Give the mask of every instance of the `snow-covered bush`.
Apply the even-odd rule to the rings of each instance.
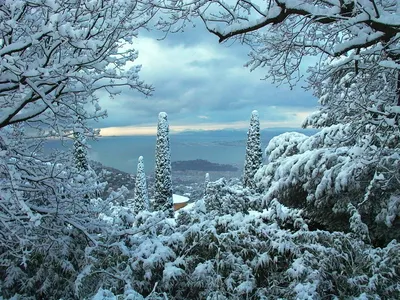
[[[352,298],[366,296],[395,299],[400,296],[400,288],[398,284],[400,273],[400,258],[397,253],[400,249],[400,245],[394,241],[384,248],[375,248],[359,239],[357,235],[323,231],[309,231],[306,223],[301,217],[301,211],[292,210],[273,200],[270,208],[261,212],[251,211],[247,214],[241,213],[222,215],[204,212],[204,205],[201,200],[193,209],[186,212],[192,221],[184,225],[175,224],[161,213],[141,213],[137,216],[136,227],[115,231],[113,237],[104,248],[99,247],[85,254],[91,265],[80,277],[80,281],[77,285],[79,294],[86,288],[90,288],[86,295],[94,295],[100,287],[109,290],[116,295],[122,295],[133,289],[144,297],[162,295],[170,299],[226,299],[242,299],[248,297],[258,299],[321,299],[325,297]]]
[[[209,182],[207,185],[206,191],[204,199],[205,206],[208,212],[214,211],[218,214],[234,214],[238,212],[246,213],[250,209],[257,209],[261,203],[260,195],[258,194],[252,189],[245,187],[240,183],[234,183],[229,181],[224,178],[221,178],[214,182]]]
[[[399,228],[399,211],[398,200],[399,191],[395,181],[400,172],[396,165],[400,161],[393,158],[396,150],[391,148],[384,148],[379,152],[366,150],[366,147],[376,148],[366,140],[370,132],[360,133],[358,138],[354,135],[353,124],[344,125],[338,124],[323,129],[314,135],[309,137],[296,133],[287,133],[272,139],[266,150],[269,157],[269,163],[259,170],[255,177],[259,188],[264,190],[264,205],[268,205],[269,201],[276,198],[282,203],[289,206],[304,209],[306,215],[317,227],[331,230],[350,231],[349,219],[351,214],[348,209],[350,205],[360,213],[362,221],[368,225],[372,241],[379,246],[389,242],[394,238],[399,238],[398,230],[392,230],[392,227]],[[351,142],[350,137],[357,140]]]

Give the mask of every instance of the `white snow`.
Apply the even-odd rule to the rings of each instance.
[[[187,211],[193,209],[195,205],[195,203],[191,203],[187,204],[184,208],[183,206],[182,210],[186,210]]]
[[[173,203],[176,204],[181,203],[185,203],[189,201],[189,198],[187,197],[175,194],[173,194]]]
[[[93,296],[92,300],[112,300],[117,299],[116,297],[111,291],[100,288],[96,294],[96,295]]]

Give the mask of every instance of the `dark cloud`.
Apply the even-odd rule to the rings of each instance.
[[[139,63],[143,64],[141,78],[154,85],[155,91],[152,97],[147,98],[131,90],[123,90],[121,94],[112,101],[101,93],[102,106],[108,110],[109,118],[100,122],[97,126],[102,127],[156,124],[158,112],[167,111],[171,124],[221,123],[247,121],[253,108],[259,110],[261,119],[273,122],[285,122],[303,115],[307,111],[313,111],[318,101],[310,94],[298,87],[291,90],[285,85],[277,87],[269,82],[261,79],[267,70],[258,70],[251,72],[243,66],[247,59],[246,54],[248,50],[245,45],[233,44],[218,44],[217,39],[208,33],[200,25],[181,34],[171,34],[161,41],[157,41],[157,33],[148,33],[137,40],[139,52]]]

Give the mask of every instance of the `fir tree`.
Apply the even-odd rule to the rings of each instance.
[[[134,213],[136,214],[141,211],[150,209],[149,208],[149,200],[148,196],[146,180],[146,176],[144,170],[144,165],[143,158],[141,155],[138,160],[137,170],[136,177],[135,185],[134,200],[133,204],[134,208]]]
[[[254,177],[255,174],[262,164],[262,154],[260,136],[260,127],[258,111],[254,110],[251,115],[250,126],[247,135],[247,139],[246,154],[244,170],[243,181],[244,186],[251,188],[255,188]]]
[[[157,135],[156,148],[156,154],[155,177],[155,189],[154,210],[161,210],[166,211],[168,216],[173,217],[173,204],[172,191],[171,168],[171,159],[169,135],[169,127],[167,118],[167,114],[164,112],[160,112],[158,119]]]

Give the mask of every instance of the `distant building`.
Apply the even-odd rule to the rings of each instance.
[[[173,194],[173,203],[174,211],[176,211],[184,207],[188,204],[189,198],[187,197],[175,194]]]

